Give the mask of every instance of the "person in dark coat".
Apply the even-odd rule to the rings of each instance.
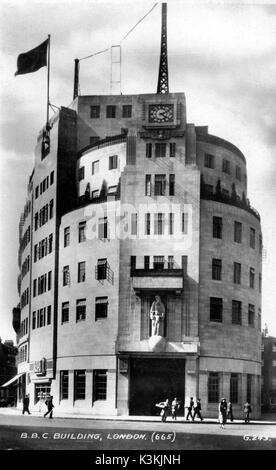
[[[232,403],[229,401],[227,405],[227,418],[230,419],[230,420],[232,423],[234,419],[233,414],[232,407]]]
[[[29,395],[25,395],[24,399],[23,400],[23,410],[22,412],[23,416],[26,411],[29,415],[31,414],[29,410],[29,401],[30,403]]]
[[[251,406],[249,402],[246,402],[244,405],[245,422],[245,423],[249,423],[250,418],[250,414],[252,411],[252,410]]]
[[[49,414],[49,418],[52,418],[54,405],[53,404],[53,396],[49,396],[51,397],[47,399],[45,403],[47,406],[48,411],[44,414],[44,418],[45,417]]]
[[[219,416],[220,428],[224,428],[225,425],[227,420],[227,403],[225,398],[222,398],[219,404]]]
[[[192,410],[193,412],[194,402],[193,397],[190,397],[190,402],[188,407],[187,408],[188,412],[187,413],[186,420],[189,420],[189,417],[191,417],[193,421]]]
[[[198,416],[202,423],[203,419],[201,413],[201,401],[199,397],[196,401],[196,403],[194,407],[194,411],[193,420],[194,422],[195,417]]]

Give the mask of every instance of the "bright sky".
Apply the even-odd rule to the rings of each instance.
[[[276,314],[272,294],[276,292],[276,120],[276,4],[257,5],[252,2],[187,2],[168,0],[168,31],[169,83],[171,92],[186,92],[188,122],[209,126],[209,132],[232,142],[245,154],[247,160],[249,197],[252,205],[261,213],[265,253],[263,263],[263,325],[267,323],[270,334],[276,336]],[[107,2],[76,0],[41,0],[1,1],[0,13],[1,39],[1,109],[0,116],[1,134],[0,149],[1,153],[0,168],[1,187],[0,210],[0,337],[4,339],[15,338],[11,323],[11,310],[18,303],[17,282],[18,222],[25,202],[27,181],[33,167],[36,136],[44,124],[46,116],[46,67],[35,73],[15,77],[17,55],[38,46],[51,33],[51,102],[57,106],[68,106],[72,100],[74,58],[81,58],[119,43],[126,34],[153,6],[154,2],[147,1],[125,2]],[[159,60],[161,7],[159,3],[150,14],[122,43],[122,90],[123,94],[152,93],[156,91]],[[110,53],[105,53],[82,62],[80,68],[80,80],[81,94],[110,94]]]

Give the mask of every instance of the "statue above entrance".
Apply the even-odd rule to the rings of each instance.
[[[160,336],[160,322],[164,319],[165,315],[165,309],[164,305],[161,300],[160,296],[156,295],[158,296],[155,296],[155,300],[152,304],[150,312],[150,317],[152,324],[151,332],[151,336]]]

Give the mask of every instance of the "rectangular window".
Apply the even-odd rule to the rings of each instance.
[[[144,267],[145,271],[148,271],[150,268],[150,257],[148,256],[144,256]]]
[[[254,328],[255,324],[255,305],[251,304],[248,304],[248,324],[249,326],[253,326]]]
[[[262,254],[263,244],[262,236],[260,233],[259,238],[259,253]]]
[[[90,118],[95,119],[101,118],[100,117],[100,106],[98,105],[94,105],[90,106]]]
[[[169,144],[170,158],[174,158],[176,154],[176,143],[174,142],[172,142]]]
[[[146,146],[146,158],[151,158],[152,156],[152,143],[147,143]]]
[[[103,280],[107,278],[107,259],[99,259],[97,263],[97,279],[99,280]]]
[[[61,400],[68,399],[69,395],[69,372],[68,370],[66,371],[60,371],[60,398]]]
[[[66,227],[65,229],[64,227],[64,247],[68,247],[70,244],[70,227]]]
[[[186,255],[182,255],[182,262],[181,260],[183,273],[186,277],[187,274],[188,262],[188,256]]]
[[[173,235],[174,231],[174,213],[169,213],[169,235]]]
[[[125,118],[131,118],[132,116],[132,105],[123,105],[122,108],[122,117]]]
[[[174,196],[175,194],[175,176],[174,174],[170,174],[169,177],[169,194],[170,196]]]
[[[212,259],[212,279],[215,280],[221,280],[222,266],[222,260],[220,259]]]
[[[114,155],[109,157],[109,170],[116,169],[118,168],[118,155]]]
[[[174,256],[168,256],[168,268],[169,270],[173,270],[174,268]]]
[[[156,271],[163,271],[164,269],[164,256],[154,256],[153,259],[153,269]]]
[[[78,181],[80,181],[84,179],[85,173],[85,167],[83,166],[84,167],[80,167],[78,170]]]
[[[32,329],[34,330],[36,327],[36,312],[35,310],[32,314]]]
[[[69,322],[69,302],[64,302],[62,303],[61,318],[61,324]]]
[[[205,154],[204,159],[204,166],[208,168],[214,169],[214,155],[209,154]]]
[[[187,234],[188,232],[188,213],[182,213],[182,232],[183,234]]]
[[[255,249],[255,230],[254,228],[250,228],[250,247],[254,249]]]
[[[63,269],[63,286],[68,286],[70,283],[70,275],[69,266],[64,266]]]
[[[91,194],[92,198],[93,199],[98,198],[100,193],[100,191],[99,190],[96,190],[92,191],[92,196]]]
[[[108,314],[108,297],[96,297],[95,308],[95,321],[102,318],[107,318]]]
[[[138,214],[136,213],[132,213],[131,216],[131,235],[137,235],[138,223]]]
[[[36,297],[37,293],[37,279],[34,279],[33,282],[33,297]]]
[[[238,243],[242,243],[242,223],[235,221],[234,224],[234,242]]]
[[[85,268],[85,261],[83,262],[79,262],[78,265],[78,283],[85,282],[86,271]]]
[[[85,320],[86,316],[86,299],[78,299],[76,302],[76,320],[77,322],[83,320]]]
[[[155,175],[155,183],[154,194],[157,196],[163,196],[165,195],[166,179],[166,175]]]
[[[136,268],[136,256],[131,256],[130,258],[130,262],[131,274]]]
[[[241,284],[241,264],[236,262],[234,262],[234,269],[233,282],[236,284]]]
[[[208,402],[211,403],[218,403],[219,399],[219,374],[216,372],[209,372],[208,383]]]
[[[233,405],[234,404],[238,403],[238,374],[236,373],[231,373],[230,378],[230,401]]]
[[[47,309],[47,325],[50,325],[51,323],[51,306],[48,306]]]
[[[93,401],[102,400],[106,400],[107,396],[107,371],[105,370],[94,370],[93,385],[94,383],[93,392]]]
[[[99,173],[99,160],[92,162],[92,175],[94,175],[98,173]]]
[[[52,278],[52,272],[50,272],[52,271],[48,272],[48,291],[51,290]]]
[[[50,184],[51,186],[54,182],[54,172],[53,170],[50,174]]]
[[[107,217],[103,217],[98,219],[98,238],[101,239],[107,239],[108,237],[108,219]]]
[[[238,166],[236,166],[236,179],[240,181],[241,181],[241,168]]]
[[[242,323],[242,304],[240,301],[232,300],[232,324],[241,325]]]
[[[35,189],[35,198],[36,200],[39,196],[39,187],[38,185]]]
[[[50,234],[49,237],[48,241],[49,247],[49,254],[52,252],[53,248],[53,234]]]
[[[151,175],[148,175],[148,173],[145,177],[145,195],[147,196],[151,196]]]
[[[145,233],[146,235],[150,235],[150,229],[151,219],[151,215],[150,213],[146,213],[145,216]]]
[[[254,289],[255,285],[255,269],[251,267],[249,270],[249,287]]]
[[[81,222],[80,221],[78,230],[79,236],[79,243],[87,241],[86,240],[86,222]]]
[[[222,166],[222,171],[225,173],[229,174],[231,173],[230,166],[230,161],[226,159],[223,159]]]
[[[53,217],[53,208],[54,202],[52,199],[49,204],[49,218],[52,219]],[[47,218],[46,223],[48,219],[48,216],[47,215],[46,220]]]
[[[162,213],[156,213],[158,214],[154,214],[154,231],[155,235],[163,235],[164,233],[164,214]]]
[[[155,157],[157,158],[162,157],[166,157],[166,143],[156,143],[155,146]]]
[[[84,370],[75,370],[74,373],[74,400],[84,400],[85,398],[86,378],[86,371]]]
[[[223,306],[223,300],[222,298],[210,297],[210,321],[217,322],[222,322]]]
[[[34,249],[34,262],[36,262],[38,257],[38,246],[39,245],[35,244]]]
[[[107,107],[106,105],[106,118],[116,118],[116,106],[112,105],[108,105]]]
[[[213,238],[217,238],[221,239],[222,237],[222,219],[223,218],[214,216],[213,219]]]
[[[250,403],[251,403],[251,397],[252,381],[252,376],[249,374],[247,374],[247,402]]]

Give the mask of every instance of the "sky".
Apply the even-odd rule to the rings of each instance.
[[[37,46],[51,35],[50,101],[55,106],[67,106],[72,102],[74,60],[107,49],[109,51],[80,62],[80,91],[82,95],[110,94],[110,46],[122,43],[122,75],[121,90],[123,94],[154,93],[157,85],[160,45],[161,3],[156,6],[126,39],[122,40],[135,24],[154,7],[154,2],[146,1],[127,2],[111,1],[107,2],[78,0],[66,1],[54,0],[42,1],[30,0],[2,1],[0,8],[0,71],[1,75],[0,140],[0,334],[1,339],[16,339],[12,326],[12,308],[18,304],[17,283],[18,227],[20,215],[25,203],[28,179],[33,169],[36,137],[46,120],[46,83],[47,71],[45,67],[34,73],[15,77],[17,56]],[[210,133],[230,141],[243,152],[247,160],[248,180],[248,193],[251,203],[261,214],[264,244],[263,267],[263,328],[266,323],[270,335],[276,336],[276,311],[274,305],[274,294],[276,290],[276,111],[276,3],[222,1],[188,2],[168,0],[168,32],[169,86],[171,92],[184,92],[186,96],[188,122],[198,125],[208,125]]]

